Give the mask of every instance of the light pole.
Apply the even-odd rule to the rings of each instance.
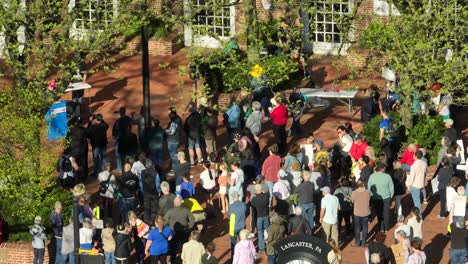
[[[143,23],[141,30],[141,36],[142,58],[142,66],[143,88],[143,97],[144,115],[145,127],[151,127],[151,120],[150,113],[151,115],[150,102],[150,81],[149,60],[148,39],[148,35],[146,23]],[[146,13],[148,5],[147,4],[147,0],[144,0],[142,7],[143,11]]]

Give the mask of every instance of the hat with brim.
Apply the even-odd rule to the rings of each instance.
[[[38,224],[38,225],[42,224],[42,220],[41,216],[36,216],[34,220],[34,224]]]
[[[72,191],[73,195],[76,196],[80,196],[84,194],[85,194],[86,190],[86,188],[84,184],[78,184],[76,185],[75,185]]]

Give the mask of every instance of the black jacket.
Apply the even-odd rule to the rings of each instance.
[[[192,112],[187,118],[185,122],[184,129],[188,135],[189,138],[198,140],[200,136],[201,122],[201,117],[199,113],[197,112]]]
[[[95,124],[88,126],[87,132],[89,139],[90,137],[90,142],[93,147],[100,147],[100,148],[104,147],[108,144],[107,137],[107,129],[109,128],[108,124],[103,121],[103,122]]]
[[[136,196],[136,193],[139,187],[139,179],[136,175],[129,171],[130,172],[125,172],[122,176],[118,177],[117,176],[117,181],[119,189],[121,193],[124,198],[132,198]]]
[[[131,245],[130,235],[126,234],[118,233],[118,232],[114,234],[115,246],[114,256],[117,258],[129,258],[131,250],[132,244]]]
[[[132,124],[132,122],[131,118],[125,115],[117,119],[113,126],[112,131],[112,136],[114,137],[118,137],[123,136],[128,133],[127,132]]]
[[[155,169],[151,168],[146,168],[148,169],[143,170],[141,174],[142,179],[143,183],[143,193],[146,194],[158,194],[158,192],[156,188],[156,180],[159,176]]]
[[[70,130],[69,135],[70,143],[69,147],[70,147],[72,156],[79,156],[84,154],[87,153],[88,148],[87,135],[86,130],[84,127],[80,126],[73,126]]]

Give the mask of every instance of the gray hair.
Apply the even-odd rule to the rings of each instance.
[[[170,186],[168,182],[164,181],[160,184],[161,191],[165,192],[169,192],[170,188]]]
[[[398,235],[406,239],[408,235],[406,233],[404,230],[400,230],[397,232],[397,236]]]
[[[306,181],[310,181],[311,177],[311,173],[309,171],[305,171],[301,174],[303,174],[302,176],[305,182]]]
[[[257,101],[253,101],[252,104],[252,108],[254,111],[257,110],[261,110],[262,108],[261,103]]]

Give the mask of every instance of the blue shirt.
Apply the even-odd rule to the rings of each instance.
[[[393,131],[393,127],[390,123],[392,122],[393,124],[393,118],[389,118],[391,117],[384,119],[380,122],[379,127],[379,128],[383,128],[385,130],[386,136],[388,140],[388,141],[392,141],[392,137],[387,133],[391,133]]]
[[[152,241],[152,243],[149,250],[150,255],[155,256],[163,255],[164,254],[168,253],[169,249],[169,247],[168,238],[173,235],[173,234],[169,227],[168,226],[164,226],[162,232],[163,233],[160,233],[158,228],[156,228],[150,231],[148,238],[148,240]]]
[[[236,216],[235,219],[235,231],[239,231],[245,228],[246,216],[246,206],[243,202],[239,201],[236,201],[229,206],[228,214],[228,218],[229,220],[232,213]]]
[[[181,196],[183,200],[191,197],[194,195],[195,191],[193,184],[190,182],[182,182],[182,184],[180,186],[180,191],[176,192],[176,194]]]

